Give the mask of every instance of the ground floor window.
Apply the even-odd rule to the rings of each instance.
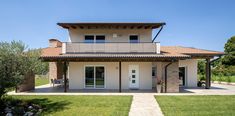
[[[88,88],[104,88],[105,82],[105,70],[104,66],[85,66],[85,87]]]
[[[152,67],[152,77],[156,77],[156,69],[157,71],[156,67]]]

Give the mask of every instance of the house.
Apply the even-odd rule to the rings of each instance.
[[[220,56],[224,54],[223,52],[212,51],[188,47],[174,46],[161,46],[159,42],[154,42],[165,24],[166,23],[107,23],[79,22],[77,23],[57,23],[61,27],[68,30],[69,34],[69,38],[68,42],[61,42],[56,39],[49,39],[49,47],[43,50],[42,53],[41,59],[46,62],[50,62],[49,70],[49,75],[51,79],[64,79],[65,86],[64,87],[64,91],[75,89],[103,89],[120,91],[132,89],[149,90],[156,88],[156,84],[159,83],[162,85],[160,89],[164,92],[179,92],[179,86],[193,87],[197,87],[197,59],[206,59],[206,88],[210,88],[210,60],[216,56]],[[159,30],[156,36],[152,37],[152,33],[154,29]]]

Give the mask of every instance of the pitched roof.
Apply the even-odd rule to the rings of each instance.
[[[153,29],[158,28],[166,24],[165,22],[78,22],[76,23],[56,23],[60,26],[64,28],[75,28],[80,27],[82,29],[85,27],[91,28],[93,27],[97,28],[100,27],[104,28],[105,27],[110,28],[125,27],[125,28],[128,27],[135,28],[133,27],[142,28],[149,29],[149,28]]]
[[[209,50],[200,49],[191,47],[174,46],[161,46],[161,51],[163,52],[176,54],[180,54],[195,55],[216,55],[214,56],[219,55],[223,55],[224,53],[225,52],[221,52]]]

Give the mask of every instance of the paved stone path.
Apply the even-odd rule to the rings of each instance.
[[[130,113],[129,111],[129,116],[163,116],[162,112],[157,102],[154,97],[154,94],[148,93],[137,93],[133,95],[133,100],[131,106]]]

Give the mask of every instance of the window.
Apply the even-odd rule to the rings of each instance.
[[[85,43],[94,43],[94,36],[92,35],[86,35],[85,38]]]
[[[132,70],[132,73],[135,73],[135,70]]]
[[[152,67],[152,76],[155,77],[156,77],[156,67]]]
[[[97,36],[93,35],[85,35],[85,43],[104,43],[105,41],[105,36],[103,35],[95,35]]]
[[[135,78],[136,75],[132,75],[132,78]]]
[[[129,39],[130,41],[130,43],[138,43],[139,42],[138,37],[138,35],[130,35]]]
[[[97,35],[96,38],[96,43],[104,43],[105,41],[105,36],[101,35]]]

